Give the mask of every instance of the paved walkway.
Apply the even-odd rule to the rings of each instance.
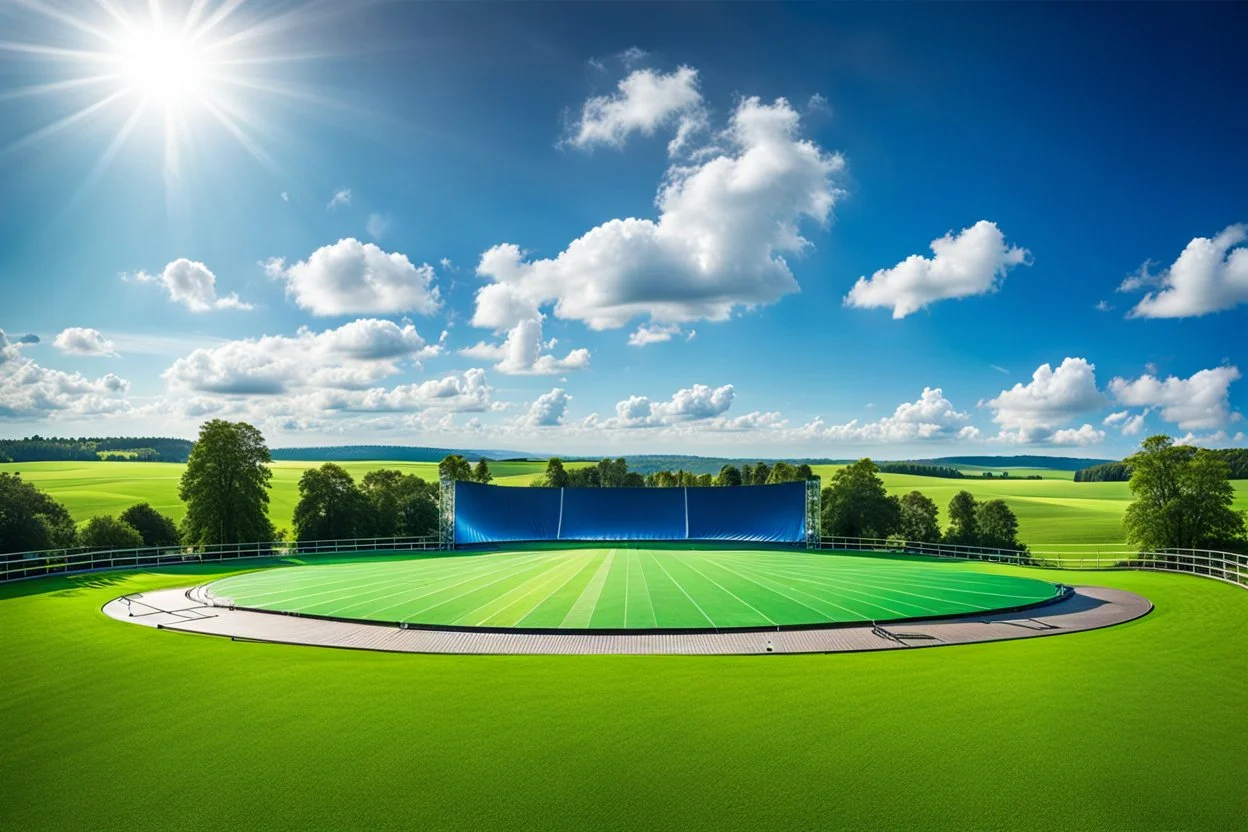
[[[1074,595],[1060,602],[1027,611],[882,625],[861,625],[769,632],[668,633],[591,635],[476,632],[400,628],[390,625],[329,621],[281,614],[236,610],[211,606],[199,586],[123,596],[106,604],[103,611],[113,618],[163,629],[263,642],[397,652],[467,654],[641,654],[720,655],[774,653],[819,653],[888,650],[1040,637],[1101,628],[1140,618],[1153,608],[1146,598],[1124,591],[1099,587],[1077,587]]]

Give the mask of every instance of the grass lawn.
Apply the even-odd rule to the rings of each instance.
[[[119,594],[210,580],[238,566],[43,579],[0,587],[0,828],[18,830],[281,829],[812,829],[1227,830],[1241,827],[1248,812],[1248,724],[1242,716],[1248,685],[1248,592],[1195,577],[1140,573],[1061,573],[952,562],[941,567],[1113,586],[1142,593],[1158,607],[1143,619],[1109,629],[1049,638],[870,654],[738,657],[475,657],[400,655],[249,643],[151,630],[106,619],[99,607]]]
[[[1053,583],[1014,576],[934,568],[914,559],[798,551],[696,550],[610,546],[423,556],[371,562],[305,566],[248,573],[212,582],[208,591],[222,603],[257,609],[377,621],[475,627],[515,627],[545,629],[691,629],[787,626],[828,622],[882,621],[1014,608],[1049,601],[1059,593]]]
[[[1123,540],[1121,518],[1130,500],[1127,483],[1074,483],[1061,471],[1048,471],[1053,476],[1042,480],[965,478],[953,479],[893,474],[881,475],[890,493],[901,494],[917,489],[934,499],[943,512],[955,492],[966,489],[981,499],[1004,498],[1019,517],[1021,539],[1035,549],[1084,551],[1087,545],[1119,546]],[[145,501],[180,521],[185,509],[177,495],[177,487],[184,465],[169,463],[111,462],[0,463],[0,472],[22,471],[22,476],[63,502],[80,523],[97,513],[118,514],[133,503]],[[290,528],[294,507],[298,500],[297,482],[303,471],[320,463],[281,461],[273,464],[270,516],[277,528]],[[541,462],[493,463],[496,484],[526,487],[546,466]],[[371,469],[396,468],[435,481],[437,463],[384,462],[371,461],[340,463],[358,480]],[[1248,510],[1248,480],[1235,481],[1237,509]],[[840,466],[814,466],[826,485]],[[570,469],[591,463],[566,463]],[[1025,473],[1040,472],[1036,469],[1019,469]]]

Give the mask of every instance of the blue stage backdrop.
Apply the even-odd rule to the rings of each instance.
[[[806,529],[805,482],[760,486],[672,488],[557,488],[492,486],[460,481],[455,484],[455,544],[464,545],[525,541],[581,540],[717,540],[804,543]]]

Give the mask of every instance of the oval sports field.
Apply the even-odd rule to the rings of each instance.
[[[204,588],[214,603],[240,608],[330,618],[429,627],[601,632],[801,627],[968,615],[1040,605],[1061,598],[1062,587],[1034,578],[943,569],[911,559],[795,550],[692,550],[685,548],[594,547],[445,554],[367,562],[274,568],[221,579]]]

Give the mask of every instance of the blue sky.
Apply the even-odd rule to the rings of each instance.
[[[1118,457],[1154,431],[1213,446],[1246,445],[1243,327],[1248,321],[1248,112],[1240,105],[1248,15],[1232,4],[1168,5],[780,5],[197,4],[164,4],[156,24],[146,3],[106,8],[48,1],[0,9],[0,331],[0,436],[169,433],[191,437],[204,418],[244,418],[259,424],[273,446],[363,443],[515,448],[538,451],[902,457],[1026,452]]]

